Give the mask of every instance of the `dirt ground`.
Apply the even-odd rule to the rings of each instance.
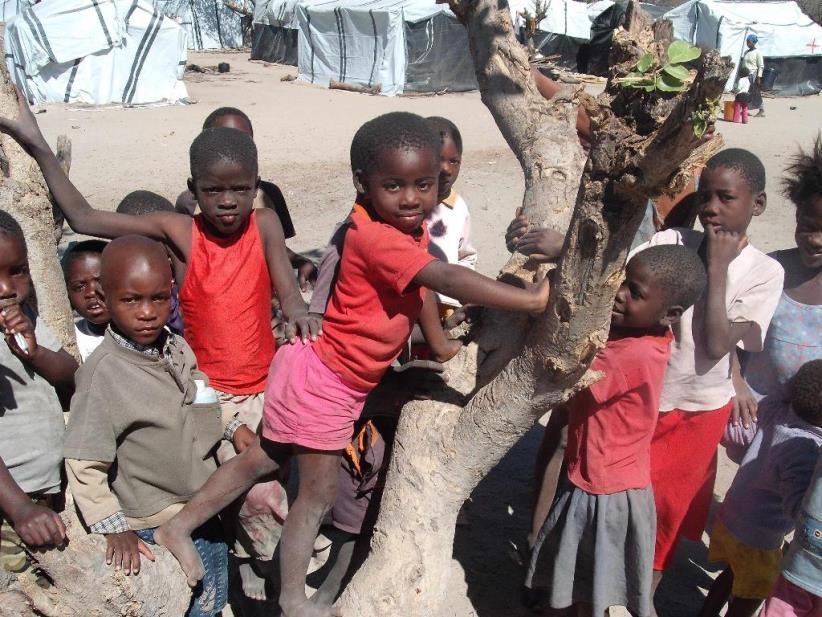
[[[466,145],[458,188],[470,205],[480,270],[492,276],[506,260],[503,231],[522,198],[523,180],[517,164],[476,93],[410,98],[373,97],[325,89],[298,82],[281,82],[281,76],[297,73],[295,68],[249,62],[245,53],[193,54],[188,60],[207,67],[229,61],[232,70],[227,74],[190,74],[187,78],[190,97],[196,104],[167,107],[88,109],[49,106],[37,118],[52,145],[61,132],[73,140],[72,180],[95,207],[113,209],[124,195],[135,189],[151,189],[173,200],[184,189],[188,173],[188,146],[199,131],[204,117],[217,106],[241,107],[253,120],[261,164],[261,176],[278,184],[286,196],[298,236],[290,242],[292,249],[314,255],[323,247],[336,222],[345,216],[353,198],[348,162],[350,140],[359,125],[376,115],[395,110],[449,117],[460,127]],[[514,547],[524,535],[527,521],[533,454],[539,441],[539,428],[533,429],[477,487],[469,511],[470,525],[457,530],[454,552],[456,563],[447,616],[509,617],[530,614],[518,605],[521,576]],[[763,250],[792,246],[794,207],[779,193],[779,178],[798,145],[809,148],[822,116],[822,100],[819,96],[794,99],[766,99],[767,118],[753,118],[748,126],[719,122],[719,129],[728,145],[749,148],[761,157],[768,171],[769,208],[750,227],[752,242]],[[688,543],[662,585],[658,606],[663,617],[685,617],[696,613],[714,570],[706,564],[706,546]],[[722,462],[716,492],[720,500],[733,476],[734,466],[726,460]]]

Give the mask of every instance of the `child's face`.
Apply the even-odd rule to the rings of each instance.
[[[94,253],[83,253],[71,259],[66,272],[66,281],[69,299],[72,307],[78,314],[92,324],[99,325],[107,324],[109,320],[109,314],[103,296],[100,284],[101,258],[100,254]]]
[[[106,304],[113,323],[122,334],[129,339],[142,345],[151,345],[157,340],[167,322],[171,309],[171,274],[170,267],[158,267],[147,260],[141,258],[129,263],[124,258],[121,264],[116,270],[105,290]]]
[[[634,258],[626,266],[625,279],[616,295],[612,311],[611,327],[626,329],[648,329],[665,325],[670,325],[670,321],[665,319],[668,311],[665,305],[664,294],[652,272],[642,260]]]
[[[802,262],[807,268],[816,269],[822,268],[822,195],[816,195],[808,206],[797,208],[795,238]]]
[[[379,166],[368,174],[358,174],[359,184],[358,191],[363,193],[366,199],[382,220],[404,233],[412,233],[419,229],[426,215],[436,206],[439,166],[437,158],[429,149],[390,149],[383,153]]]
[[[254,170],[239,162],[221,161],[204,168],[198,177],[189,182],[189,188],[194,193],[201,211],[214,232],[222,236],[230,236],[239,231],[247,221],[251,213],[259,182]]]
[[[223,115],[215,119],[211,124],[209,128],[229,128],[241,131],[253,139],[253,133],[252,128],[246,120],[240,116],[232,115]]]
[[[766,197],[764,192],[755,193],[746,179],[738,170],[725,167],[718,167],[714,169],[705,169],[700,176],[698,192],[699,204],[699,219],[704,228],[712,226],[720,230],[744,234],[753,216],[759,216],[765,209]]]
[[[0,302],[13,302],[22,303],[29,297],[32,285],[25,246],[19,239],[0,231]]]
[[[461,163],[461,155],[454,141],[450,136],[446,135],[443,139],[440,157],[439,188],[437,193],[440,200],[446,198],[450,193],[459,176]]]

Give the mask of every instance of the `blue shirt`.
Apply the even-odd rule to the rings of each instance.
[[[797,522],[794,539],[783,562],[783,576],[790,582],[817,596],[822,597],[822,456],[815,467],[813,479],[805,495]]]

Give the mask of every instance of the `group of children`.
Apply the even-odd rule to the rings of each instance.
[[[74,501],[89,532],[105,536],[108,562],[129,575],[161,544],[174,553],[194,590],[188,615],[217,615],[227,601],[228,543],[239,560],[243,589],[251,599],[263,599],[275,547],[279,553],[279,606],[287,617],[340,615],[332,605],[351,562],[351,549],[317,594],[306,597],[306,577],[320,527],[327,515],[352,546],[365,531],[390,443],[395,406],[382,392],[410,387],[409,340],[425,340],[428,359],[445,363],[462,345],[448,336],[455,310],[466,303],[538,315],[548,302],[548,280],[521,289],[477,274],[467,204],[453,189],[463,156],[461,134],[449,120],[393,112],[364,123],[351,142],[354,203],[336,231],[319,267],[285,248],[293,226],[279,188],[260,181],[251,121],[239,110],[224,107],[211,114],[190,148],[191,179],[176,205],[146,190],[129,194],[114,213],[92,209],[64,174],[22,99],[19,120],[0,119],[0,125],[33,155],[73,230],[103,239],[72,244],[62,259],[82,361],[80,367],[59,345],[32,307],[25,241],[17,221],[0,211],[0,322],[8,343],[0,352],[4,375],[0,440],[0,550],[22,572],[30,559],[23,545],[60,545],[66,532],[55,510],[63,461]],[[812,480],[822,441],[822,370],[819,316],[822,257],[822,142],[811,153],[798,158],[787,187],[797,207],[797,248],[768,258],[748,243],[747,226],[765,207],[765,171],[759,159],[745,150],[725,150],[709,161],[700,179],[697,208],[704,233],[682,228],[662,231],[632,253],[613,309],[610,336],[592,365],[605,376],[555,412],[546,434],[546,457],[563,462],[539,472],[545,514],[535,516],[526,586],[534,587],[538,564],[547,563],[551,588],[543,597],[552,609],[600,615],[616,604],[641,617],[655,614],[652,598],[661,573],[670,565],[679,537],[699,537],[708,517],[720,440],[743,451],[742,466],[712,532],[711,556],[728,565],[706,600],[703,615],[716,615],[729,599],[731,615],[751,615],[767,596],[769,615],[820,614],[820,479]],[[509,247],[543,260],[556,259],[562,240],[517,218],[509,228]],[[283,486],[291,460],[299,467],[299,492],[289,508]],[[779,579],[779,555],[785,535],[796,525],[796,537]],[[313,301],[306,307],[299,289],[316,278]],[[744,397],[743,382],[765,397],[759,405]],[[272,301],[281,317],[277,338],[272,324]],[[70,399],[66,431],[61,412]]]

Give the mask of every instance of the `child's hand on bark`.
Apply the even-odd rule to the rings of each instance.
[[[14,138],[31,156],[32,152],[32,147],[41,147],[47,145],[35,118],[23,93],[15,85],[18,107],[18,115],[17,119],[0,117],[0,131]]]
[[[126,575],[139,574],[141,563],[141,554],[151,561],[155,561],[155,556],[148,546],[132,531],[127,531],[120,533],[105,534],[107,544],[106,557],[106,565],[113,565],[116,570],[122,570]]]
[[[17,512],[10,516],[14,529],[25,544],[35,547],[40,546],[59,546],[63,543],[66,533],[65,525],[58,514],[46,507],[38,505],[30,501]]]

